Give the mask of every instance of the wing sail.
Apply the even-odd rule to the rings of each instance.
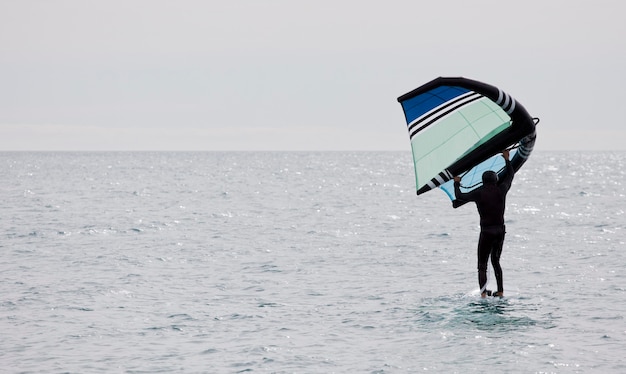
[[[456,175],[464,174],[461,185],[477,187],[474,180],[478,174],[478,180],[486,169],[502,172],[504,162],[500,156],[501,165],[495,155],[514,144],[521,143],[520,147],[511,153],[513,166],[517,170],[527,159],[534,145],[535,135],[535,123],[523,106],[510,96],[494,86],[461,77],[455,78],[440,77],[398,98],[404,112],[413,154],[417,193],[418,195],[440,186],[453,201],[453,206],[461,206],[462,202],[456,201],[450,180]]]

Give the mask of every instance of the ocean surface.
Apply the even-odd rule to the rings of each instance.
[[[411,152],[367,152],[65,153],[0,152],[0,373],[503,373],[626,373],[626,152],[536,152],[516,176],[509,196],[506,216],[507,234],[502,258],[506,298],[479,299],[476,265],[478,217],[474,204],[455,209],[441,190],[416,197]]]

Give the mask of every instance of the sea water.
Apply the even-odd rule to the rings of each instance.
[[[476,246],[479,231],[477,211],[472,203],[455,210],[441,190],[416,196],[410,152],[72,153],[0,153],[0,372],[13,373],[418,373],[427,372],[464,373],[626,373],[626,152],[536,152],[516,176],[508,198],[506,217],[507,234],[503,254],[505,298],[480,299],[477,289]]]

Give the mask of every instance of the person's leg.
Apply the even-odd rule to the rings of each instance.
[[[492,245],[490,235],[487,234],[481,231],[479,238],[478,245],[477,254],[478,262],[477,266],[478,270],[478,278],[481,295],[482,297],[486,297],[487,293],[486,287],[487,279],[487,271],[488,263]]]
[[[494,271],[497,283],[498,291],[493,295],[503,297],[503,274],[502,269],[500,263],[500,259],[503,247],[505,233],[504,228],[501,233],[496,236],[491,254],[491,261]]]

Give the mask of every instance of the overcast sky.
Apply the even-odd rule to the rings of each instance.
[[[139,0],[66,1],[0,0],[0,150],[410,150],[404,117],[397,97],[439,76],[463,76],[496,85],[516,98],[532,115],[539,117],[537,150],[626,150],[626,121],[622,113],[626,97],[626,3],[619,0],[429,1],[407,0],[322,0],[310,1],[276,0],[223,1]]]

